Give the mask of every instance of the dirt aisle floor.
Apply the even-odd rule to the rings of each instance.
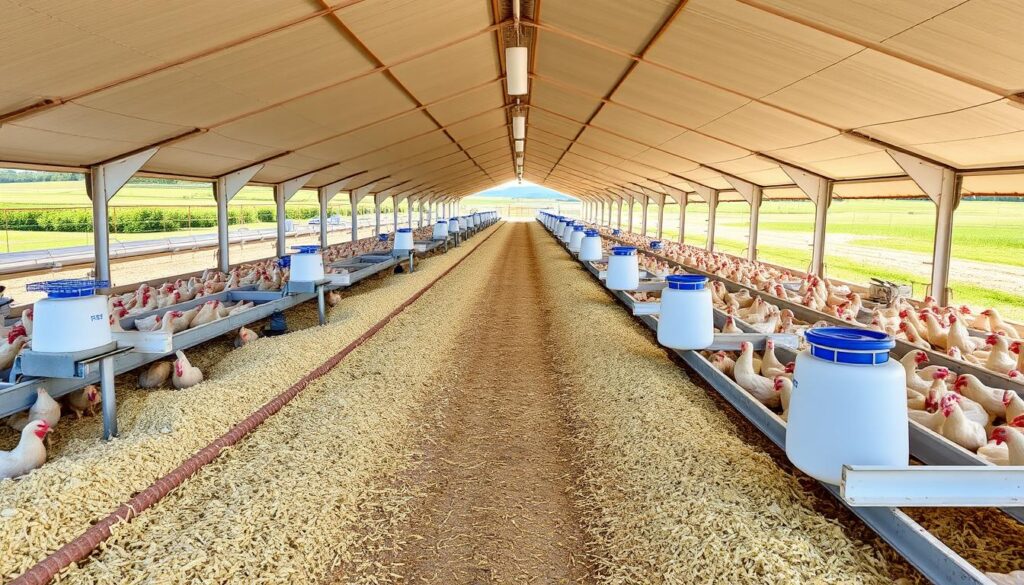
[[[484,294],[476,298],[467,327],[460,333],[464,355],[453,366],[456,385],[442,410],[438,441],[427,450],[424,465],[416,472],[426,495],[414,504],[404,532],[408,538],[393,566],[407,581],[417,583],[563,583],[586,581],[587,572],[583,564],[583,535],[572,499],[573,476],[567,442],[569,434],[548,347],[549,307],[537,264],[536,232],[523,223],[512,223],[508,244],[499,254],[497,261],[482,277],[488,279]]]

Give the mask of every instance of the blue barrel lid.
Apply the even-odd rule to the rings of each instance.
[[[60,279],[56,280],[31,283],[25,286],[27,291],[40,292],[46,292],[48,298],[76,298],[92,296],[98,288],[104,288],[109,286],[109,281],[104,280],[82,279]]]
[[[584,226],[580,225],[575,225],[573,229],[575,231],[584,231]]]
[[[612,234],[615,235],[619,235],[621,232],[621,230],[616,228],[612,230]]]
[[[830,362],[852,364],[873,365],[884,363],[889,360],[889,351],[896,346],[894,339],[885,333],[866,329],[843,327],[822,327],[807,330],[803,336],[811,346],[810,351],[813,356]]]
[[[413,229],[409,228],[398,228],[397,232],[400,233],[411,233]]]
[[[666,279],[669,289],[676,290],[703,290],[708,282],[708,278],[702,275],[684,274],[677,274],[673,275],[668,275]]]
[[[637,251],[635,247],[629,246],[617,246],[611,248],[612,254],[616,256],[624,256],[635,255]]]
[[[296,250],[297,250],[299,254],[314,254],[319,252],[320,248],[318,245],[295,245],[290,248]]]
[[[586,230],[585,231],[585,236],[588,237],[595,237],[599,236],[599,232],[596,230],[592,229],[588,229]]]
[[[286,268],[290,267],[291,259],[291,255],[286,255],[279,258],[276,263],[278,267],[282,268]]]
[[[662,242],[660,241],[651,241],[650,244],[651,249],[657,250],[662,248]]]
[[[388,241],[389,237],[389,235],[385,233],[380,233],[382,234],[378,234],[378,241],[383,242],[384,242]]]

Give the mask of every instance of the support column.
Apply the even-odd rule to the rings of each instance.
[[[630,199],[629,227],[628,231],[631,235],[633,232],[633,197],[631,194]]]
[[[93,216],[95,280],[111,281],[109,246],[109,225],[108,208],[109,202],[140,168],[154,156],[160,147],[154,147],[121,158],[101,163],[90,168],[87,179],[87,194],[92,199]]]
[[[649,203],[650,199],[648,196],[644,196],[641,205],[642,214],[641,223],[641,231],[643,236],[647,238],[648,217]]]
[[[413,213],[412,200],[406,197],[407,211],[407,227],[413,228]]]
[[[349,194],[351,214],[351,241],[355,243],[358,239],[358,210],[357,190],[352,190]]]
[[[832,199],[833,182],[829,179],[789,165],[779,164],[782,169],[815,205],[815,221],[812,242],[812,256],[808,273],[820,276],[824,275],[825,266],[824,259],[827,215]]]
[[[286,237],[286,221],[285,206],[288,200],[292,198],[297,191],[307,183],[314,173],[309,173],[274,185],[274,192],[276,207],[277,239],[277,256],[285,256],[287,252]]]
[[[961,200],[962,176],[957,174],[953,169],[900,152],[890,150],[886,151],[936,205],[936,217],[931,276],[928,293],[941,305],[950,304],[949,274],[954,213]]]
[[[708,205],[709,211],[707,229],[707,239],[705,249],[709,251],[714,251],[714,237],[717,207],[719,196],[719,191],[706,186],[693,183],[697,193]]]
[[[658,207],[658,218],[657,239],[661,240],[663,236],[664,218],[664,210],[665,204],[664,199]]]
[[[342,180],[318,188],[318,199],[320,206],[320,243],[322,249],[328,247],[328,204],[340,191],[341,187],[346,181]]]
[[[727,181],[731,184],[749,205],[750,210],[747,255],[747,259],[752,261],[756,260],[759,213],[763,195],[763,189],[759,186],[744,180],[733,177],[726,176]]]
[[[213,184],[215,200],[217,204],[218,228],[218,252],[217,256],[219,272],[228,272],[230,267],[229,250],[229,220],[228,205],[230,201],[265,165],[258,164],[232,172],[217,178]]]
[[[623,200],[621,197],[618,201],[617,225],[617,229],[622,229],[622,214]]]
[[[381,208],[380,203],[375,201],[375,235],[379,235],[381,232]]]
[[[396,233],[399,225],[399,212],[398,207],[399,203],[396,197],[392,196],[393,209],[392,218],[393,222],[392,229],[392,233]]]

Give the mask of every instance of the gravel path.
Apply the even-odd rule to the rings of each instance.
[[[546,300],[550,292],[542,287],[534,239],[536,233],[520,223],[509,225],[512,232],[495,262],[477,277],[487,282],[483,295],[472,299],[467,326],[459,334],[463,351],[452,367],[456,385],[445,399],[435,437],[431,439],[424,464],[415,471],[424,495],[416,499],[404,532],[407,536],[404,550],[393,560],[392,570],[411,583],[567,583],[585,580],[583,534],[572,498],[573,477],[567,441],[569,437],[550,351]]]

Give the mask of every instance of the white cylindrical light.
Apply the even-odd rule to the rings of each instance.
[[[528,47],[506,47],[506,66],[507,76],[506,80],[507,92],[509,96],[526,95],[528,91]]]
[[[517,115],[512,117],[512,124],[513,138],[516,140],[525,140],[526,118],[522,115]]]
[[[525,149],[525,141],[523,140],[515,140],[515,151],[518,153],[523,153]]]

